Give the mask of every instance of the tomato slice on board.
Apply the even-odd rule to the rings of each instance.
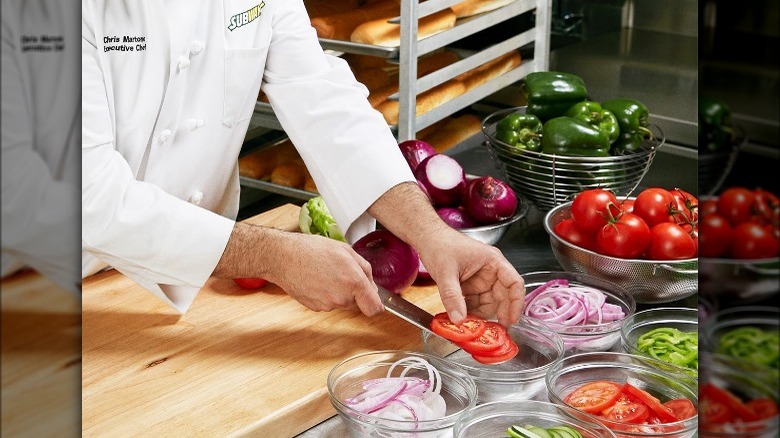
[[[435,315],[431,324],[431,330],[435,333],[453,342],[465,342],[476,338],[482,335],[485,331],[487,327],[485,319],[472,315],[467,315],[463,322],[459,325],[454,324],[449,318],[446,311]]]
[[[478,362],[484,364],[496,364],[505,362],[515,357],[519,351],[519,346],[512,341],[506,343],[496,351],[487,352],[491,355],[471,355]]]
[[[614,404],[621,394],[621,387],[616,383],[604,380],[600,380],[587,383],[581,386],[565,397],[564,402],[573,407],[589,413],[597,413],[606,409]]]
[[[684,398],[676,398],[663,403],[664,406],[670,409],[672,413],[678,420],[682,420],[693,417],[697,414],[696,408],[691,400]]]
[[[605,411],[604,418],[614,421],[633,423],[637,424],[642,423],[649,418],[650,414],[649,408],[645,404],[628,402],[626,403],[616,403]]]
[[[502,325],[488,320],[485,324],[486,328],[483,334],[476,338],[468,341],[458,343],[457,345],[467,352],[473,355],[480,355],[500,348],[510,339],[506,330]]]
[[[671,410],[662,404],[659,399],[647,392],[628,383],[624,383],[622,390],[638,399],[645,404],[664,422],[674,422],[679,420],[674,415]]]
[[[735,395],[728,391],[720,387],[708,382],[699,386],[700,398],[724,404],[729,410],[733,412],[735,417],[747,421],[754,421],[759,418],[751,408]]]
[[[775,401],[770,398],[766,397],[751,399],[746,405],[754,411],[756,416],[760,419],[764,419],[771,418],[779,414],[778,407]]]

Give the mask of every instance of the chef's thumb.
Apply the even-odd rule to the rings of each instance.
[[[451,321],[456,324],[462,323],[466,316],[467,310],[465,300],[462,294],[462,290],[457,275],[445,276],[445,279],[437,283],[441,299]]]
[[[384,310],[384,306],[376,290],[376,287],[372,285],[374,287],[362,288],[355,296],[355,302],[362,313],[370,317],[382,313]]]

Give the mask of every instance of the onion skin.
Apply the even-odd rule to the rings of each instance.
[[[369,262],[372,268],[372,275],[376,284],[396,294],[400,294],[404,290],[411,286],[417,277],[419,268],[419,256],[413,248],[386,229],[379,229],[367,234],[353,244],[353,249],[360,255]]]
[[[443,221],[453,228],[458,229],[475,227],[477,224],[474,220],[467,216],[461,209],[450,207],[443,207],[435,210]]]
[[[465,172],[459,163],[453,158],[443,154],[437,154],[425,158],[417,167],[414,172],[415,177],[426,189],[435,207],[448,207],[460,205],[463,197],[463,193],[466,187],[466,181]],[[442,179],[442,177],[452,183],[446,187],[439,186],[432,180]]]
[[[512,188],[506,183],[500,180],[490,176],[483,176],[471,180],[467,183],[464,204],[466,213],[480,224],[493,224],[510,218],[516,213],[517,207],[517,198]]]
[[[418,167],[419,163],[429,156],[437,154],[437,151],[428,143],[421,140],[411,139],[399,143],[399,148],[407,163],[413,172]]]

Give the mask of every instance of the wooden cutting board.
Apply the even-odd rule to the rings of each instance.
[[[395,349],[420,350],[422,346],[420,330],[387,313],[369,319],[357,311],[314,312],[305,308],[271,283],[256,293],[242,290],[230,280],[210,279],[186,314],[179,315],[164,303],[113,269],[85,279],[83,286],[82,432],[85,437],[148,436],[243,436],[292,437],[336,414],[328,399],[326,380],[331,368],[345,358],[366,351]],[[285,205],[252,218],[248,222],[296,231],[299,206]],[[432,313],[444,310],[435,285],[411,287],[403,296]]]

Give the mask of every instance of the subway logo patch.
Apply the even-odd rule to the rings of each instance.
[[[246,11],[231,16],[229,21],[228,30],[232,31],[237,28],[241,27],[250,23],[256,19],[261,15],[261,11],[266,3],[262,2]]]

